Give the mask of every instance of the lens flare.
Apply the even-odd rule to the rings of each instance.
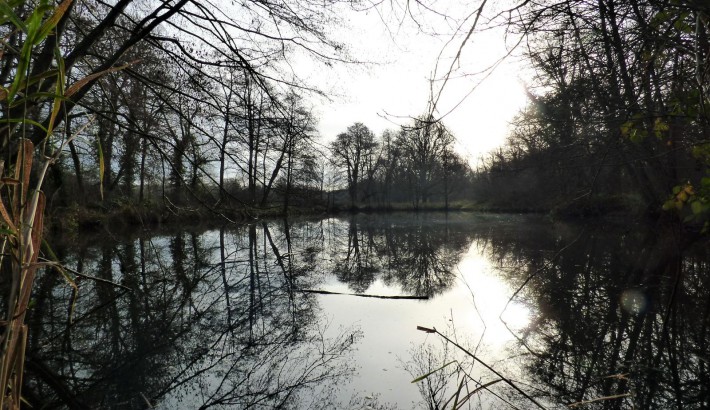
[[[642,313],[646,310],[648,303],[647,297],[641,290],[635,289],[630,289],[623,292],[620,299],[620,303],[622,308],[629,313],[633,314],[638,315]]]

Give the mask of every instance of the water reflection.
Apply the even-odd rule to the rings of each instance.
[[[53,407],[88,408],[364,408],[411,408],[414,400],[424,407],[440,407],[463,382],[470,390],[497,379],[450,347],[431,337],[426,348],[414,325],[452,314],[450,333],[457,332],[457,339],[549,407],[607,398],[589,403],[592,408],[701,408],[709,406],[710,270],[706,246],[686,247],[679,234],[551,224],[537,218],[422,214],[416,215],[360,216],[338,219],[260,222],[234,228],[118,239],[105,234],[86,245],[56,243],[55,251],[66,265],[93,278],[76,278],[80,288],[77,299],[59,274],[47,271],[38,278],[32,311],[26,395],[28,402]],[[459,364],[427,380],[418,398],[415,392],[377,396],[373,390],[356,388],[359,379],[375,380],[380,387],[401,390],[392,380],[410,381],[383,361],[397,354],[411,374],[422,375],[457,357]],[[471,396],[469,408],[530,408],[530,403],[503,383],[495,383]],[[426,296],[428,301],[367,300],[352,296],[314,294],[303,290],[326,290],[352,294]],[[367,322],[350,320],[352,312],[364,312]],[[503,313],[509,297],[525,284]]]
[[[67,286],[53,273],[46,272],[38,283],[38,304],[32,313],[33,336],[30,346],[31,401],[53,406],[62,404],[78,408],[143,408],[159,403],[166,407],[206,408],[217,405],[230,407],[325,408],[332,404],[333,390],[352,373],[354,367],[342,357],[359,339],[358,329],[346,329],[333,336],[325,337],[326,324],[318,319],[314,295],[294,293],[294,279],[306,285],[310,279],[298,274],[307,271],[308,264],[295,258],[288,246],[288,226],[270,228],[265,225],[252,225],[231,231],[212,231],[202,234],[188,233],[118,242],[105,238],[99,246],[81,249],[77,254],[61,248],[62,257],[67,264],[99,279],[80,281],[79,299],[71,306]],[[301,246],[312,238],[302,238]]]
[[[710,268],[707,243],[692,243],[681,233],[668,228],[644,227],[629,228],[558,226],[531,237],[520,236],[513,240],[505,235],[477,234],[474,240],[493,263],[496,274],[510,284],[507,297],[516,296],[501,317],[504,324],[510,325],[505,315],[516,302],[529,306],[530,323],[523,328],[508,325],[507,331],[516,342],[505,347],[505,359],[481,348],[481,340],[464,343],[469,350],[491,360],[504,375],[528,392],[531,397],[549,408],[570,407],[615,409],[638,408],[707,408],[710,404]],[[453,359],[459,362],[420,389],[432,408],[442,408],[462,384],[470,391],[500,378],[484,370],[468,356],[456,350],[430,364],[423,361],[442,348],[415,352],[409,364],[411,374],[424,374]],[[468,405],[472,408],[535,408],[534,402],[502,383],[480,390]]]
[[[447,220],[445,215],[422,214],[406,218],[386,216],[355,216],[348,220],[346,232],[334,232],[329,247],[331,257],[335,262],[333,270],[340,282],[347,284],[354,293],[364,293],[378,279],[388,286],[396,287],[401,293],[408,295],[432,297],[450,288],[456,276],[455,267],[470,244],[472,234],[454,221]],[[348,238],[346,242],[339,238]]]
[[[526,293],[542,310],[535,324],[521,340],[532,356],[526,368],[557,402],[568,403],[596,400],[595,405],[600,408],[706,408],[710,403],[710,377],[708,370],[710,355],[710,270],[708,263],[707,244],[696,244],[688,250],[681,234],[670,230],[636,231],[620,235],[591,229],[553,260],[529,264],[526,273],[530,275],[536,272]]]
[[[77,408],[142,408],[155,405],[207,408],[211,406],[297,408],[331,408],[361,402],[363,398],[338,395],[337,390],[353,374],[354,365],[346,356],[362,337],[356,326],[329,331],[327,317],[318,309],[317,296],[301,290],[321,288],[333,274],[352,290],[365,292],[376,279],[397,286],[400,293],[430,296],[443,290],[452,283],[451,268],[469,241],[465,236],[452,240],[446,229],[431,229],[426,218],[402,228],[374,221],[354,218],[347,220],[302,221],[293,223],[274,221],[201,233],[185,232],[123,240],[104,235],[88,246],[57,244],[55,251],[67,266],[86,275],[75,279],[80,288],[77,300],[72,299],[71,289],[57,273],[48,271],[39,279],[31,322],[33,330],[29,348],[27,397],[30,403]],[[417,253],[411,246],[420,246],[422,251]]]

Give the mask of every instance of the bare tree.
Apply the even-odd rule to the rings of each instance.
[[[432,191],[438,183],[437,165],[444,161],[454,141],[454,137],[441,122],[435,121],[432,117],[416,119],[411,127],[405,127],[398,137],[397,143],[401,150],[403,157],[409,162],[412,175],[414,195],[413,199],[415,207],[419,206],[420,202],[427,203],[433,193]]]
[[[347,183],[351,206],[356,206],[358,199],[358,194],[359,184],[365,164],[370,162],[377,146],[374,135],[364,124],[358,122],[348,127],[347,131],[338,135],[335,140],[331,145],[331,150],[335,163],[345,170],[347,177]]]

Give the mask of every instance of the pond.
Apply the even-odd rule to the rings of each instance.
[[[414,408],[562,408],[704,408],[710,405],[710,267],[706,243],[687,244],[682,234],[656,226],[617,226],[596,221],[589,226],[555,222],[536,216],[431,213],[345,216],[322,219],[272,220],[208,230],[151,232],[138,230],[129,235],[100,234],[65,243],[55,239],[51,245],[77,287],[53,270],[39,275],[31,308],[26,384],[28,401],[53,407],[134,409],[165,408],[409,409]]]

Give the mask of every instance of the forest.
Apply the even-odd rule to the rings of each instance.
[[[658,216],[663,210],[678,214],[685,222],[707,224],[710,188],[710,126],[708,112],[710,80],[709,4],[701,1],[611,1],[587,2],[565,1],[529,4],[507,19],[508,31],[524,36],[525,57],[534,69],[535,81],[529,90],[530,104],[517,116],[505,146],[490,154],[476,174],[476,195],[504,208],[516,202],[520,207],[545,210],[557,207],[560,212],[580,215],[635,209]]]
[[[308,59],[316,72],[338,64],[359,64],[361,60],[334,34],[344,10],[359,11],[384,7],[383,3],[354,0],[298,0],[222,2],[187,0],[146,1],[122,0],[0,0],[0,217],[2,285],[8,288],[0,347],[0,407],[19,408],[25,348],[29,330],[24,319],[32,303],[32,285],[40,267],[54,268],[78,289],[43,238],[47,227],[65,233],[115,222],[130,226],[170,221],[183,224],[204,218],[231,221],[278,215],[367,211],[456,209],[513,212],[537,212],[576,217],[616,214],[672,219],[695,238],[707,233],[710,223],[710,5],[704,0],[518,0],[495,9],[484,0],[463,16],[446,16],[457,23],[459,53],[445,63],[451,67],[441,78],[431,78],[432,94],[426,112],[411,113],[406,124],[376,135],[365,123],[355,122],[337,135],[320,135],[313,98],[331,98],[324,89],[292,68],[298,59]],[[510,47],[506,55],[520,59],[531,76],[527,85],[529,102],[512,124],[505,144],[474,165],[456,150],[456,138],[471,137],[452,134],[437,104],[455,70],[462,50],[481,32],[502,27]],[[390,2],[414,19],[410,7],[436,14],[440,1]]]
[[[23,137],[35,144],[37,158],[52,158],[42,182],[49,210],[61,226],[76,227],[77,218],[90,225],[93,217],[114,213],[129,221],[144,216],[177,215],[200,209],[211,215],[232,216],[288,213],[291,208],[307,213],[341,209],[470,209],[556,212],[581,215],[631,211],[655,214],[672,210],[688,221],[706,222],[708,211],[708,77],[710,73],[707,6],[701,2],[677,1],[524,2],[489,18],[487,25],[503,25],[534,76],[528,86],[529,104],[511,125],[507,143],[474,165],[454,149],[455,139],[432,102],[428,113],[413,113],[408,124],[376,136],[362,123],[354,123],[337,136],[319,135],[311,97],[324,92],[287,69],[288,63],[299,52],[326,65],[355,60],[344,45],[326,35],[342,4],[335,0],[325,5],[245,3],[223,11],[213,4],[184,1],[136,8],[127,0],[115,4],[65,1],[59,5],[17,1],[4,8],[2,68],[0,72],[4,95],[2,157],[10,168]],[[30,33],[31,24],[37,25],[37,35]]]
[[[451,198],[463,199],[463,190],[452,191],[469,182],[472,174],[466,161],[453,151],[454,137],[431,115],[412,120],[410,125],[376,138],[363,123],[354,124],[328,146],[317,133],[317,120],[306,97],[321,92],[288,73],[283,66],[294,48],[328,64],[348,57],[340,44],[330,41],[324,34],[326,22],[333,18],[338,1],[329,7],[247,4],[240,7],[239,20],[213,6],[190,2],[166,3],[146,14],[122,1],[114,5],[64,2],[47,21],[57,25],[29,50],[26,77],[17,77],[25,56],[16,54],[26,42],[25,33],[14,28],[9,15],[4,27],[7,38],[1,80],[12,99],[5,98],[3,156],[8,164],[13,162],[20,134],[32,142],[52,163],[43,182],[49,213],[60,216],[56,224],[75,229],[77,222],[91,225],[93,216],[112,213],[136,223],[135,216],[185,215],[197,209],[213,215],[237,217],[247,214],[286,214],[291,207],[306,213],[336,207],[387,207],[395,200],[415,209],[436,197],[447,207]],[[31,11],[31,4],[22,2],[12,14],[19,19]],[[51,14],[51,3],[38,4],[32,17]],[[265,16],[276,16],[277,25],[264,22]],[[61,89],[62,98],[47,96]],[[17,79],[24,80],[24,91],[20,92]],[[408,187],[402,191],[393,189],[395,184]]]

